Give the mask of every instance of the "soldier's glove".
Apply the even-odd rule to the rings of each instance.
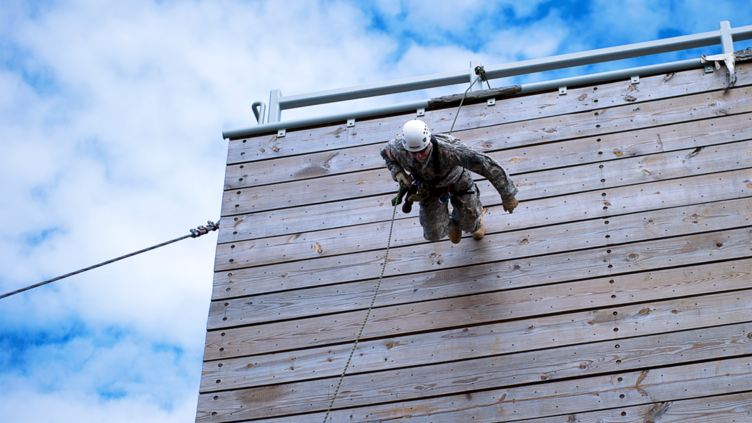
[[[418,188],[417,193],[408,196],[407,200],[410,202],[418,202],[426,200],[429,196],[430,193],[428,189],[423,187],[419,187],[421,188]]]
[[[394,180],[399,183],[401,187],[407,187],[411,185],[412,181],[412,177],[408,175],[405,172],[401,171],[395,175]]]
[[[504,211],[508,211],[511,215],[512,214],[514,209],[518,206],[518,202],[513,196],[511,199],[503,200],[502,202],[502,206]]]

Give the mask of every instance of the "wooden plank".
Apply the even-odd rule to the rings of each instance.
[[[752,129],[749,124],[750,117],[745,113],[646,129],[569,140],[547,144],[501,150],[483,149],[502,163],[506,170],[513,175],[532,171],[619,159],[623,157],[643,155],[699,147],[752,138]],[[225,189],[235,189],[363,171],[384,168],[384,162],[379,153],[384,143],[332,151],[242,164],[228,165],[225,178]],[[532,161],[532,157],[546,159]]]
[[[352,344],[342,344],[331,346],[247,357],[225,358],[215,361],[205,362],[204,367],[207,377],[205,381],[202,377],[202,389],[221,379],[231,386],[237,378],[241,378],[240,384],[252,380],[258,386],[339,375],[352,348]],[[438,356],[428,358],[434,362],[448,362],[492,355],[516,353],[535,350],[535,348],[560,347],[567,345],[562,343],[538,344],[516,343],[503,345],[497,341],[492,342],[482,339],[476,342],[475,338],[464,331],[456,330],[447,339],[460,338],[461,345],[457,345],[450,341],[444,341],[439,337],[412,336],[359,343],[356,354],[357,360],[347,374],[351,375],[364,372],[382,371],[387,360],[391,369],[410,367],[423,364],[428,357],[412,355],[406,346],[417,345],[430,338],[429,347],[442,353]],[[617,276],[594,281],[593,285],[602,287],[594,292],[595,297],[599,295],[607,284],[613,286],[614,304],[630,301],[628,295],[633,295],[629,288],[632,281],[628,275]],[[735,271],[737,265],[748,266],[744,260],[725,263]],[[693,271],[702,272],[696,269],[686,269],[689,275],[685,279],[690,280]],[[573,345],[582,342],[575,338]],[[629,337],[629,333],[621,332],[625,337]],[[461,348],[455,354],[454,348]],[[491,353],[486,350],[490,345]],[[659,289],[666,289],[662,284]]]
[[[390,201],[396,194],[396,190],[392,193],[376,197],[342,201],[329,204],[322,204],[271,211],[224,218],[232,224],[223,225],[220,229],[219,243],[248,239],[255,239],[281,235],[292,235],[312,231],[384,221],[388,221],[391,217],[391,210]],[[482,182],[486,188],[481,193],[481,199],[486,206],[492,206],[500,204],[500,199],[488,182]],[[397,219],[417,217],[419,207],[415,207],[409,216],[398,212]],[[524,201],[518,210],[522,210],[530,203],[529,199]],[[600,168],[593,179],[599,180]]]
[[[641,78],[640,85],[633,85],[628,80],[588,87],[571,89],[567,96],[559,96],[557,92],[553,92],[513,98],[497,101],[495,106],[489,107],[482,103],[464,106],[454,128],[460,133],[465,129],[551,117],[585,111],[592,111],[627,104],[634,106],[641,103],[691,94],[725,89],[725,77],[719,73],[705,74],[701,69],[675,73],[667,82],[663,76]],[[356,146],[385,142],[399,133],[405,121],[414,117],[411,112],[401,115],[358,121],[355,127],[347,128],[346,122],[321,127],[287,131],[286,137],[280,139],[271,134],[230,141],[227,164],[233,164],[327,151],[333,151]],[[426,111],[426,116],[422,118],[434,133],[449,132],[456,108],[450,108]],[[738,65],[736,87],[742,87],[752,83],[752,68],[748,65]],[[627,95],[632,97],[625,101]]]
[[[475,295],[466,299],[455,300],[452,305],[465,305],[469,314],[475,314],[489,306],[489,313],[496,313],[497,318],[519,318],[542,314],[615,306],[741,289],[747,288],[752,269],[752,259],[711,264],[607,278],[601,278],[547,286],[530,288],[490,295]],[[340,370],[336,365],[344,365],[339,359],[334,367],[321,358],[316,362],[305,362],[294,360],[297,371],[289,372],[290,361],[279,363],[273,358],[256,357],[221,360],[223,366],[219,367],[217,362],[206,363],[202,374],[201,391],[205,392],[273,384],[337,375]],[[432,311],[429,305],[435,305],[435,310],[439,315],[447,310],[438,302],[409,304],[408,320],[420,310]],[[540,370],[533,379],[548,375],[546,379],[569,377],[552,371]],[[536,367],[546,365],[541,356],[533,355],[538,359],[528,361]],[[361,363],[361,371],[367,371],[377,363]],[[452,374],[459,378],[465,377],[455,366]],[[338,321],[347,324],[346,316],[339,315]],[[596,366],[588,371],[607,371]],[[473,319],[472,324],[480,324],[483,320]],[[594,347],[588,347],[588,353],[598,350]],[[515,365],[504,367],[510,369],[522,368]],[[362,320],[365,314],[361,312],[356,315]],[[383,320],[385,310],[379,310]],[[622,349],[620,358],[625,361]],[[594,360],[595,364],[604,360]],[[497,310],[506,307],[503,311]]]
[[[415,423],[476,422],[505,422],[645,404],[743,392],[752,390],[752,357],[730,359],[622,373],[588,378],[481,391],[465,394],[446,396],[334,411],[329,416],[331,422],[367,421],[371,422],[407,419]],[[217,400],[201,404],[198,408],[197,421],[223,422],[257,417],[254,413],[236,402],[223,402],[219,396]],[[312,414],[290,416],[280,421],[297,422],[322,420],[323,412]],[[244,405],[251,404],[257,399],[250,397],[243,400]],[[276,395],[277,389],[270,388],[266,395]]]
[[[497,128],[507,139],[501,145],[506,145],[518,138],[527,140],[540,138],[540,142],[557,141],[570,137],[578,137],[674,123],[724,115],[733,115],[752,111],[752,105],[746,88],[737,88],[726,93],[716,92],[648,103],[636,108],[631,106],[619,107],[598,112],[572,115],[549,122],[545,120],[529,122],[501,126]],[[275,185],[271,187],[261,187],[224,191],[222,207],[222,217],[256,211],[260,211],[384,194],[394,189],[394,185],[386,168],[376,170],[349,174]],[[469,133],[467,140],[476,139],[483,135]],[[525,190],[521,190],[521,198],[528,198]],[[484,135],[491,129],[483,129]]]
[[[747,199],[741,204],[740,200],[688,208],[680,213],[673,210],[665,210],[658,214],[652,213],[623,216],[628,223],[618,222],[616,217],[611,219],[614,227],[609,228],[600,221],[583,222],[580,228],[571,227],[579,224],[545,228],[540,236],[532,231],[522,235],[515,236],[513,241],[505,245],[497,240],[491,244],[500,245],[501,251],[514,249],[515,244],[540,246],[544,255],[550,247],[552,251],[565,251],[565,246],[574,249],[582,248],[589,243],[591,248],[597,246],[599,241],[605,243],[604,233],[610,233],[613,239],[634,241],[651,240],[661,236],[685,235],[689,233],[711,231],[749,224],[749,216],[752,209],[752,199]],[[499,292],[386,307],[374,310],[369,323],[363,332],[363,339],[383,337],[426,330],[434,330],[461,325],[479,324],[539,314],[541,310],[526,303],[524,308],[516,310],[520,300],[514,293]],[[241,339],[248,339],[254,344],[263,341],[275,344],[276,350],[294,349],[297,344],[310,346],[341,342],[357,334],[363,319],[363,311],[345,313],[257,325],[224,330],[220,333],[208,332],[207,342],[211,339],[218,344],[229,345]],[[217,329],[240,325],[243,313],[231,314],[234,318],[225,322],[214,307],[215,313],[209,324],[217,325]],[[543,309],[543,313],[561,312],[577,304],[563,301]],[[654,243],[658,245],[669,244],[676,241],[670,238]],[[316,314],[316,304],[309,304],[309,315]],[[241,304],[245,311],[253,310],[253,305]],[[615,247],[613,243],[605,253],[610,254]],[[520,243],[519,239],[528,239],[530,243]],[[509,304],[505,298],[514,298]],[[708,226],[700,226],[699,220]]]
[[[215,271],[222,271],[276,263],[284,266],[285,261],[311,260],[295,263],[293,267],[307,268],[309,265],[318,266],[315,262],[330,262],[336,260],[341,264],[342,259],[339,255],[349,252],[346,260],[350,266],[367,266],[372,260],[379,247],[385,247],[384,240],[371,236],[353,236],[352,244],[346,241],[350,237],[346,230],[334,230],[323,234],[317,233],[298,241],[297,236],[274,238],[270,240],[260,240],[218,245],[215,266]],[[406,260],[411,256],[433,256],[436,260],[431,260],[429,266],[446,262],[455,265],[464,265],[504,258],[519,257],[509,246],[510,241],[500,245],[505,240],[516,238],[511,244],[521,243],[520,252],[525,251],[524,255],[531,255],[530,251],[540,254],[556,250],[549,244],[546,251],[536,250],[535,240],[538,233],[549,231],[547,228],[533,229],[525,228],[521,229],[535,234],[518,236],[509,232],[499,233],[491,228],[502,225],[492,213],[488,217],[489,228],[483,242],[468,242],[456,245],[445,242],[421,243],[416,244],[408,242],[413,240],[417,243],[422,235],[422,230],[416,221],[400,223],[398,227],[402,232],[398,233],[393,241],[396,245],[392,254]],[[531,210],[528,208],[517,212],[531,213],[530,218],[537,219],[538,225],[546,222],[545,217],[556,210],[542,209]],[[694,192],[687,193],[684,179],[679,182],[685,189],[678,197],[678,201],[687,201],[688,196],[691,203],[706,201],[703,197],[693,197]],[[653,199],[662,203],[643,203],[648,210],[658,208],[673,200],[658,191],[659,198]],[[626,205],[619,211],[619,204],[602,195],[610,205],[606,207],[617,212],[626,212]],[[592,223],[575,222],[570,225],[586,225],[589,229]],[[384,229],[382,233],[387,234],[386,223],[376,226]],[[413,235],[404,242],[405,232]],[[494,213],[497,217],[501,211],[496,208]],[[343,280],[335,279],[328,283],[340,282]],[[706,177],[715,180],[716,175]],[[564,229],[558,228],[550,231],[560,231]],[[563,207],[572,207],[569,203]],[[353,235],[358,234],[356,228]],[[266,254],[264,250],[272,250]],[[646,189],[654,188],[648,185]]]
[[[506,216],[511,227],[520,227],[516,222],[531,208],[548,209],[551,216],[567,213],[582,213],[582,216],[602,217],[624,213],[632,213],[664,207],[673,207],[705,201],[709,202],[748,197],[752,192],[751,173],[748,169],[717,174],[712,177],[697,177],[654,183],[643,186],[633,186],[604,191],[606,197],[594,192],[577,196],[552,199],[550,203],[542,205],[521,203],[519,212]],[[294,267],[284,264],[266,266],[262,269],[234,269],[230,271],[217,271],[215,275],[213,299],[219,299],[295,289],[378,277],[381,269],[379,265],[383,260],[383,253],[360,253],[373,255],[369,266],[354,268],[350,262],[341,263],[341,258],[325,257]],[[455,264],[444,260],[441,265],[430,262],[427,267],[416,271],[438,271],[458,265],[465,266],[466,262]],[[447,241],[432,244],[437,255],[452,249],[452,245]],[[386,276],[401,274],[388,267]],[[566,202],[570,207],[558,208],[558,204]],[[591,268],[582,262],[583,269]],[[489,208],[489,213],[494,213],[493,208]],[[467,246],[467,242],[458,246]]]
[[[619,216],[609,218],[609,227],[600,219],[507,233],[500,235],[488,235],[490,244],[499,249],[497,253],[490,252],[491,257],[501,257],[503,252],[517,259],[516,253],[527,257],[554,251],[558,253],[580,249],[657,239],[661,237],[667,237],[719,230],[749,225],[752,211],[752,197],[738,200],[733,200]],[[269,314],[264,303],[257,305],[247,298],[211,302],[208,322],[208,330],[280,320],[281,313]],[[322,310],[317,297],[303,297],[304,293],[297,293],[299,299],[290,303],[295,309],[296,317],[330,313],[327,309]],[[363,309],[368,303],[359,305],[351,304],[350,309]],[[424,256],[425,252],[413,247],[415,254]],[[492,307],[484,312],[485,317],[493,315]],[[520,252],[513,252],[516,245],[521,245]],[[429,305],[428,307],[440,309],[438,305]],[[342,322],[343,315],[338,315],[338,321]],[[405,327],[406,323],[403,319],[400,327]],[[498,299],[491,301],[498,305]],[[312,323],[314,327],[319,327],[317,323]],[[337,290],[345,288],[338,286]]]
[[[678,400],[632,407],[622,407],[613,409],[528,420],[525,423],[625,423],[644,422],[665,423],[752,423],[752,413],[749,405],[752,401],[752,393],[746,391],[745,393],[717,396],[687,400]]]
[[[399,401],[414,400],[429,396],[449,395],[472,391],[505,388],[525,384],[543,384],[571,378],[577,378],[702,361],[726,359],[746,355],[752,352],[749,335],[752,331],[751,323],[620,340],[618,351],[611,341],[504,356],[402,369],[391,369],[376,373],[349,375],[343,382],[337,402],[349,408]],[[219,392],[227,379],[236,379],[235,375],[225,371],[219,385],[213,380],[202,386],[198,408],[211,408],[216,400],[225,406],[237,408],[242,404],[246,413],[254,413],[254,417],[269,417],[326,410],[339,381],[339,377],[280,385],[249,388],[236,381],[223,389],[244,388],[226,392]],[[272,397],[262,394],[273,388],[277,394]],[[243,399],[252,397],[259,398],[250,404]]]
[[[734,258],[745,258],[750,256],[750,250],[745,240],[749,236],[750,228],[739,229],[689,236],[657,241],[646,242],[610,247],[611,253],[607,253],[604,249],[588,250],[592,257],[601,257],[601,264],[596,268],[600,272],[592,271],[594,277],[605,276],[610,272],[621,273],[715,261]],[[235,357],[327,345],[350,341],[356,337],[359,327],[344,327],[336,321],[338,315],[333,315],[328,325],[322,328],[316,328],[313,332],[304,330],[279,333],[275,325],[254,326],[214,331],[209,331],[206,339],[205,360],[212,360],[220,358]],[[374,329],[375,323],[381,316],[377,312],[373,320],[366,328],[363,340],[371,336],[388,336],[400,334],[403,329],[400,325],[375,334]],[[536,262],[550,264],[558,263],[571,252],[524,260],[524,265],[529,266]],[[452,325],[463,324],[458,322],[448,322],[426,319],[424,328],[437,328],[447,324]],[[512,268],[510,273],[523,270],[521,265],[513,262],[502,262],[500,268]],[[569,266],[555,267],[551,266],[547,270],[555,269],[559,272],[569,271]],[[499,274],[499,280],[505,275]],[[515,263],[519,268],[513,269]]]
[[[528,190],[526,197],[539,197],[529,191],[537,191],[541,195],[564,195],[576,190],[591,191],[595,189],[609,188],[745,168],[752,162],[752,140],[710,147],[702,150],[686,150],[628,159],[600,166],[592,165],[537,173],[520,177],[520,185],[526,185]],[[286,235],[258,240],[240,241],[218,245],[215,259],[217,268],[231,260],[241,266],[256,266],[373,250],[384,248],[383,237],[373,236],[380,230],[388,232],[388,223],[379,223],[290,236]],[[398,235],[392,238],[392,247],[426,243],[419,228],[417,218],[396,221]],[[496,232],[506,223],[505,214],[497,211],[484,219],[488,224],[487,235]],[[551,215],[552,210],[528,209],[524,211],[530,225],[540,225],[542,214]],[[486,186],[481,190],[495,192],[492,187]],[[520,230],[527,226],[516,226]],[[551,219],[546,223],[553,223]]]
[[[749,150],[750,142],[741,142],[714,146],[701,146],[695,145],[688,149],[673,152],[623,160],[613,163],[596,163],[563,170],[540,171],[532,174],[513,175],[514,180],[518,181],[521,189],[525,190],[524,195],[527,200],[570,192],[574,189],[583,190],[611,187],[643,182],[717,171],[721,164],[733,160],[739,150]],[[238,225],[220,229],[219,243],[223,243],[258,238],[258,233],[244,224],[245,216]],[[332,214],[342,214],[350,209],[338,202],[321,208],[321,213]],[[485,201],[495,201],[499,196],[489,182],[481,182]],[[279,194],[287,197],[300,188],[290,184],[284,184],[289,192]],[[394,184],[387,180],[384,189],[394,188]],[[515,162],[528,162],[531,160],[515,157]],[[618,154],[623,156],[625,148],[617,149]],[[294,210],[288,212],[281,210],[280,214],[293,214]],[[752,118],[744,117],[748,127]],[[569,179],[562,178],[562,173],[568,173]],[[727,139],[736,139],[735,134],[731,134]],[[732,154],[728,154],[729,149],[737,150]],[[593,151],[592,157],[598,157],[597,152]],[[257,190],[272,189],[268,187],[261,187]],[[384,200],[380,199],[378,205],[384,204]],[[716,140],[725,139],[721,137],[712,137]],[[526,180],[535,180],[532,185]],[[709,168],[705,165],[709,163],[713,164]],[[581,157],[588,155],[582,152]],[[556,147],[560,150],[565,147]]]

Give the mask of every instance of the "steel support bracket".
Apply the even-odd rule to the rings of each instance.
[[[561,86],[563,87],[559,87],[559,92],[558,90],[559,95],[566,95],[567,93],[567,87],[565,86]]]
[[[280,90],[272,90],[270,93],[270,98],[269,102],[267,123],[275,123],[281,121],[281,113],[280,100],[282,95]]]
[[[353,118],[347,120],[347,127],[355,127],[355,119]]]
[[[722,52],[725,54],[734,53],[733,38],[731,34],[731,30],[729,21],[721,21],[719,24],[719,29],[722,47]]]
[[[425,116],[425,108],[419,108],[421,109],[417,109],[417,115],[418,117],[422,117]]]
[[[640,77],[638,76],[632,76],[631,79],[631,83],[634,84],[639,84],[640,82]]]
[[[495,106],[496,103],[495,98],[489,98],[487,101],[487,106]]]
[[[286,133],[286,129],[279,129],[277,133],[277,138],[281,138],[285,137]]]

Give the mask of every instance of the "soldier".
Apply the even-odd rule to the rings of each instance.
[[[476,151],[451,135],[432,135],[424,122],[417,120],[410,120],[404,126],[402,135],[388,142],[380,153],[389,169],[394,180],[404,187],[417,184],[417,193],[409,196],[407,201],[420,201],[419,221],[424,231],[424,238],[429,241],[437,241],[448,235],[454,244],[461,242],[462,231],[469,233],[477,240],[482,239],[485,233],[479,191],[468,170],[486,177],[501,195],[503,209],[511,214],[519,202],[514,198],[518,191],[514,184],[500,164],[490,157]],[[450,217],[447,203],[451,201],[453,209]]]

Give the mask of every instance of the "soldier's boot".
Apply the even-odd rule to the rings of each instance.
[[[480,226],[476,231],[472,233],[472,237],[476,240],[479,240],[483,238],[485,234],[485,228],[482,216],[480,222]]]
[[[462,236],[462,232],[455,224],[452,229],[449,233],[449,238],[452,243],[457,244],[461,241]]]

